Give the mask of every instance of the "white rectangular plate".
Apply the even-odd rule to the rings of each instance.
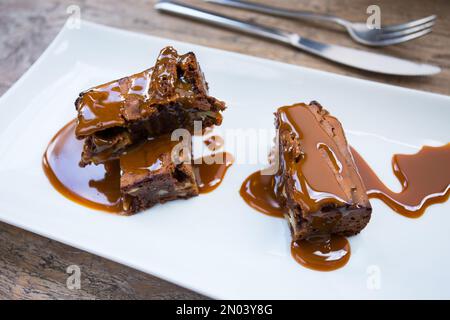
[[[290,256],[290,235],[285,221],[256,213],[240,199],[238,191],[243,179],[264,165],[233,164],[221,186],[216,191],[193,199],[168,203],[131,217],[124,217],[91,210],[67,200],[51,187],[41,168],[41,157],[50,139],[66,123],[75,116],[74,102],[79,92],[92,86],[146,69],[153,64],[160,49],[167,45],[174,45],[180,52],[195,51],[211,88],[211,94],[227,102],[228,107],[222,129],[273,129],[273,111],[279,106],[316,99],[342,121],[350,142],[368,161],[383,179],[396,190],[401,189],[390,168],[392,153],[415,153],[423,145],[441,145],[449,141],[450,97],[390,86],[170,40],[147,36],[83,22],[80,29],[64,28],[42,56],[29,70],[0,100],[0,155],[0,220],[155,275],[215,298],[450,298],[450,203],[433,205],[421,219],[408,219],[397,214],[378,201],[372,201],[373,213],[371,222],[361,234],[351,238],[352,257],[344,268],[328,273],[312,271],[297,264]],[[268,137],[266,147],[273,142]]]

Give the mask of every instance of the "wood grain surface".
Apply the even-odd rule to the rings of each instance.
[[[379,4],[381,11],[383,24],[398,23],[432,14],[438,14],[438,20],[433,33],[418,40],[387,48],[369,50],[439,65],[444,69],[440,74],[432,77],[409,78],[377,75],[340,66],[304,53],[270,42],[156,12],[153,8],[154,0],[49,0],[45,1],[25,0],[0,0],[0,95],[4,93],[36,60],[62,27],[68,17],[67,8],[71,5],[77,5],[81,10],[81,18],[115,27],[208,46],[357,77],[421,90],[450,95],[450,0],[399,0],[395,1],[355,0],[278,0],[276,4],[282,7],[308,10],[336,15],[355,21],[367,20],[366,8],[372,4]],[[96,256],[0,222],[0,299],[202,299],[206,297],[162,280]],[[303,35],[323,42],[361,48],[337,27],[281,19],[253,13],[206,4],[199,0],[186,2],[223,13],[297,32]],[[69,265],[78,265],[81,269],[81,289],[69,290],[66,285],[69,274],[65,272]],[[270,0],[253,0],[261,3],[276,3]]]

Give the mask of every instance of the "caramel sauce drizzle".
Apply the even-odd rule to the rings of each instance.
[[[320,271],[331,271],[339,268],[345,265],[348,261],[350,257],[350,245],[345,237],[341,236],[324,234],[319,237],[313,237],[300,241],[291,241],[291,254],[298,263],[308,268]],[[250,175],[243,183],[240,190],[240,195],[247,204],[258,211],[273,217],[282,218],[287,212],[286,208],[279,201],[277,197],[277,179],[280,178],[276,175],[262,175],[260,170]]]
[[[157,171],[163,166],[161,156],[171,154],[175,147],[180,141],[171,141],[170,134],[153,139],[149,140],[125,154],[121,156],[120,161],[121,168],[124,172],[138,175],[147,173],[149,171]],[[198,187],[200,193],[208,193],[214,190],[222,183],[227,171],[234,161],[233,157],[230,153],[224,152],[220,152],[205,156],[194,160],[192,164]],[[188,161],[190,157],[184,157],[180,154],[180,161]],[[223,138],[216,136],[220,139]]]
[[[124,154],[120,158],[120,163],[121,169],[125,172],[138,175],[147,173],[149,171],[156,171],[162,168],[163,164],[161,156],[168,153],[170,155],[173,149],[179,142],[171,140],[170,135],[165,135],[152,139],[148,140]]]
[[[122,155],[120,160],[111,161],[104,164],[79,167],[80,156],[83,148],[83,140],[77,139],[75,134],[76,120],[72,120],[57,133],[50,142],[43,156],[43,169],[52,186],[64,196],[70,200],[87,207],[108,212],[119,213],[123,212],[122,200],[120,190],[120,183],[121,171],[138,174],[159,170],[162,165],[161,156],[171,152],[179,142],[170,140],[170,134],[149,140]],[[234,161],[233,156],[229,153],[221,152],[194,160],[193,167],[200,193],[209,193],[218,187],[223,180],[227,171]]]
[[[392,167],[395,175],[402,185],[402,191],[397,193],[389,189],[378,177],[373,170],[355,149],[350,148],[360,175],[366,187],[369,198],[375,198],[381,200],[396,212],[410,218],[420,217],[430,205],[444,202],[449,199],[450,187],[450,143],[440,147],[434,147],[424,146],[418,153],[409,155],[399,154],[394,155],[392,159]],[[274,216],[283,217],[283,212],[276,200],[274,179],[273,175],[262,176],[259,170],[248,177],[241,186],[240,193],[246,203],[260,212]]]
[[[331,271],[343,267],[349,260],[351,252],[348,240],[344,236],[330,235],[325,235],[320,237],[314,238],[313,237],[305,240],[295,242],[291,242],[291,255],[301,265],[314,270],[323,271]]]
[[[154,70],[151,76],[149,101],[149,105],[153,105],[161,103],[166,103],[170,100],[180,99],[183,101],[187,102],[195,96],[192,83],[184,76],[184,71],[177,70],[180,64],[183,65],[189,59],[190,54],[179,56],[176,50],[171,47],[166,47],[161,52],[155,65]]]
[[[440,147],[434,147],[424,146],[418,153],[410,155],[397,154],[393,156],[392,165],[394,173],[402,185],[402,191],[398,193],[392,191],[384,184],[357,151],[350,148],[360,175],[366,187],[369,198],[376,198],[381,200],[396,212],[410,218],[419,218],[430,205],[443,202],[448,199],[450,191],[450,143]],[[322,271],[334,270],[346,264],[350,255],[350,247],[345,237],[331,235],[330,239],[310,239],[291,243],[291,253],[295,260],[306,267]],[[243,183],[240,190],[241,196],[248,205],[260,212],[277,217],[283,217],[285,208],[277,201],[275,175],[261,175],[260,170],[249,176]]]
[[[257,171],[252,174],[243,182],[240,190],[240,194],[247,204],[253,208],[265,214],[276,217],[282,218],[286,210],[279,202],[276,195],[276,179],[280,179],[274,175],[262,175],[261,171]]]
[[[200,159],[202,160],[194,160],[194,171],[196,178],[197,183],[200,193],[208,193],[212,191],[218,187],[221,183],[227,171],[234,161],[233,156],[229,153],[225,152],[221,152],[213,155],[205,156]]]
[[[122,207],[121,196],[119,188],[120,182],[120,167],[118,161],[109,162],[104,165],[90,166],[83,168],[79,166],[80,157],[83,146],[83,142],[75,138],[75,131],[76,121],[74,120],[63,127],[54,137],[50,142],[43,156],[43,168],[46,175],[54,188],[64,196],[70,200],[87,207],[108,212],[118,213],[122,212]]]
[[[357,151],[352,148],[352,153],[360,175],[366,187],[369,198],[378,199],[382,201],[396,212],[404,216],[411,218],[417,218],[421,216],[430,205],[444,202],[449,198],[450,188],[450,143],[440,147],[423,146],[418,153],[409,155],[403,154],[397,154],[392,157],[392,167],[395,175],[401,184],[402,190],[398,193],[391,190],[384,184]]]
[[[154,68],[152,68],[136,74],[129,77],[107,83],[84,92],[80,98],[80,113],[78,117],[78,124],[75,131],[77,136],[85,137],[98,131],[117,126],[122,126],[126,123],[123,117],[124,108],[126,101],[134,100],[140,104],[148,99],[148,94],[151,76]]]
[[[322,126],[318,126],[316,117],[306,104],[297,104],[297,105],[282,107],[278,109],[279,119],[279,130],[280,136],[286,133],[295,135],[295,139],[301,142],[301,149],[292,149],[282,150],[284,153],[283,159],[280,159],[281,171],[291,175],[295,183],[295,187],[293,195],[297,202],[301,202],[308,207],[311,212],[315,212],[327,204],[335,204],[340,205],[351,202],[352,194],[347,194],[338,182],[342,176],[350,174],[344,158],[342,157],[336,142]],[[320,116],[334,119],[336,119],[327,114]]]

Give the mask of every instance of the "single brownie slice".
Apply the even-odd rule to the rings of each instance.
[[[166,47],[161,52],[154,67],[137,74],[101,85],[81,93],[75,103],[78,114],[76,133],[77,138],[85,140],[81,161],[81,165],[102,163],[117,158],[130,147],[150,137],[154,137],[171,132],[178,128],[183,128],[193,131],[194,121],[202,121],[203,128],[221,124],[222,120],[221,112],[226,108],[224,103],[208,95],[208,87],[195,55],[191,52],[180,56],[173,47]]]
[[[191,144],[184,149],[180,149],[177,145],[179,142],[170,140],[170,135],[165,135],[144,142],[125,153],[120,158],[121,175],[120,186],[124,211],[127,214],[132,214],[151,207],[156,204],[178,199],[186,199],[195,196],[199,193],[191,163]]]
[[[311,102],[310,105],[298,104],[279,108],[275,115],[278,141],[279,164],[277,193],[281,201],[287,209],[286,217],[289,223],[294,241],[305,239],[316,235],[333,234],[348,236],[359,233],[368,223],[371,215],[371,207],[362,181],[356,167],[340,122],[332,116],[317,102]]]

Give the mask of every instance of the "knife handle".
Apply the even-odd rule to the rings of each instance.
[[[350,22],[335,16],[324,14],[319,14],[314,12],[295,10],[278,8],[273,6],[256,3],[247,1],[235,0],[204,0],[207,2],[221,5],[241,9],[248,10],[265,14],[293,19],[301,19],[323,21],[328,22],[332,22],[344,26],[348,25]]]
[[[173,1],[164,0],[159,2],[154,6],[158,10],[192,18],[199,21],[208,22],[215,25],[225,27],[229,29],[236,30],[244,32],[273,40],[279,41],[284,43],[291,44],[291,40],[294,36],[298,40],[298,35],[280,30],[276,28],[268,27],[228,17],[193,7]]]

